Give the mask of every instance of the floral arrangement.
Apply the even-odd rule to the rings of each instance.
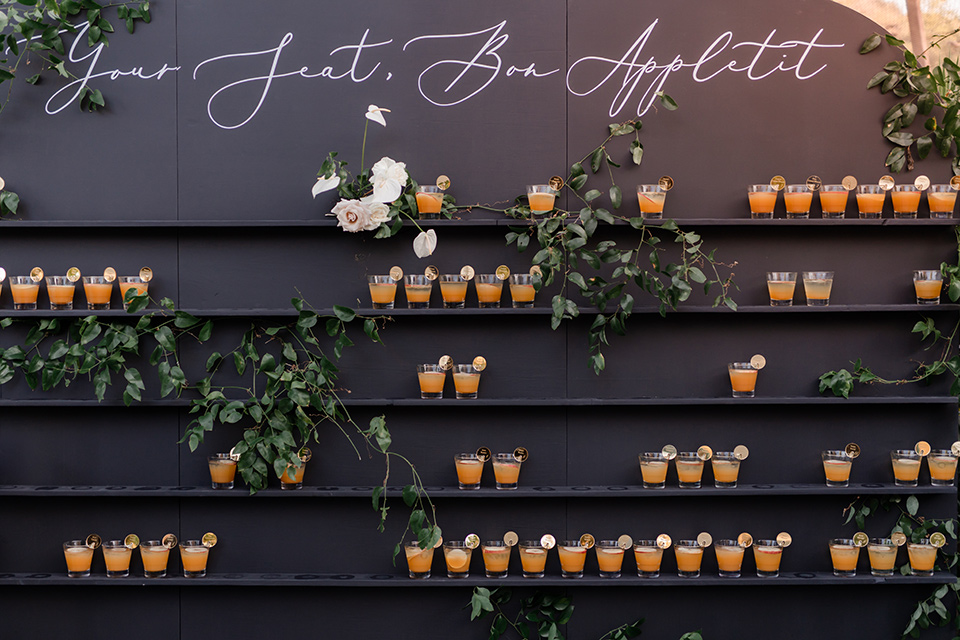
[[[403,162],[397,162],[388,157],[381,158],[369,170],[365,169],[365,148],[369,122],[373,121],[385,127],[386,122],[383,114],[391,111],[371,104],[367,110],[361,154],[361,171],[353,180],[345,168],[348,163],[336,160],[337,152],[330,152],[319,170],[316,184],[312,188],[313,197],[336,188],[340,198],[328,215],[336,216],[340,228],[347,232],[377,231],[377,238],[390,237],[398,232],[402,225],[402,215],[411,220],[420,231],[413,243],[414,253],[421,258],[432,255],[437,245],[437,236],[433,229],[425,230],[418,224],[414,216],[416,183],[411,179]],[[444,211],[448,216],[453,200],[451,196],[444,195]]]

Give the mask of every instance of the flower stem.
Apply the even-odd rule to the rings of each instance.
[[[364,170],[365,164],[365,146],[367,135],[367,130],[369,123],[369,119],[365,119],[364,133],[362,142],[361,155],[361,165],[360,173],[362,174]]]

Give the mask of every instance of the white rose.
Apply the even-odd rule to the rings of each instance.
[[[338,224],[344,231],[355,232],[376,228],[377,224],[371,227],[371,213],[369,208],[358,200],[342,200],[333,207],[332,212],[338,219]]]
[[[390,221],[389,210],[390,212],[389,206],[383,203],[374,203],[368,206],[368,208],[371,213],[371,222],[374,226],[374,229],[382,223],[386,223]]]

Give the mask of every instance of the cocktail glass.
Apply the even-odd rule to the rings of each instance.
[[[144,569],[144,578],[157,578],[166,576],[166,571],[170,549],[158,540],[151,540],[140,543],[140,547],[141,558]]]
[[[666,192],[659,184],[648,185],[637,185],[637,193],[641,215],[642,219],[661,219],[664,207]]]
[[[561,576],[564,578],[582,578],[587,552],[587,548],[581,545],[580,540],[566,540],[557,546],[561,567]]]
[[[848,456],[844,450],[828,450],[821,452],[822,462],[825,474],[826,482],[826,486],[831,487],[845,487],[849,486],[849,479],[852,467],[853,459]]]
[[[797,272],[767,272],[767,283],[771,306],[792,306],[797,276]]]
[[[532,213],[545,213],[554,209],[556,197],[560,193],[548,185],[527,185],[526,190],[530,209]]]
[[[441,189],[434,185],[421,185],[416,188],[415,198],[420,219],[436,219],[440,217],[440,213],[443,201],[443,193]]]
[[[949,184],[936,184],[930,186],[927,191],[927,198],[930,211],[930,217],[933,219],[941,219],[952,218],[957,198],[957,190],[953,189]]]
[[[782,555],[782,548],[778,545],[776,540],[755,540],[753,546],[757,575],[759,577],[777,577],[779,574],[779,568]]]
[[[372,303],[373,309],[393,309],[394,307],[397,286],[397,282],[388,275],[373,275],[367,277]]]
[[[700,489],[701,482],[704,465],[704,461],[699,458],[696,452],[679,452],[676,458],[676,464],[680,488]]]
[[[757,185],[749,185],[747,189],[748,193],[748,199],[751,212],[751,218],[756,219],[772,219],[778,192],[776,188],[768,184],[761,184]]]
[[[638,576],[644,578],[657,578],[659,574],[663,551],[657,544],[655,540],[637,540],[634,545],[634,552]]]
[[[534,276],[530,274],[511,274],[509,277],[509,285],[513,308],[533,308],[535,297]]]
[[[180,542],[180,553],[184,577],[189,578],[198,578],[205,577],[206,573],[206,568],[209,552],[209,548],[203,545],[200,540],[188,540]]]
[[[481,372],[475,368],[472,364],[456,364],[453,371],[453,376],[456,394],[456,399],[476,399],[478,396],[478,388],[480,380]]]
[[[66,276],[46,276],[47,291],[49,297],[51,310],[73,310],[73,300],[75,289],[75,283],[70,281]]]
[[[809,211],[811,206],[813,193],[805,184],[795,184],[793,185],[786,185],[784,192],[784,198],[786,210],[786,217],[789,219],[805,219],[809,218]]]
[[[649,489],[661,489],[665,488],[665,483],[668,467],[668,460],[661,452],[647,452],[640,454],[639,458],[643,487]]]
[[[916,576],[923,576],[928,577],[933,576],[937,552],[937,548],[930,544],[929,540],[925,540],[920,542],[907,544],[908,556],[912,574]]]
[[[107,577],[127,577],[129,574],[129,568],[132,555],[132,550],[126,546],[123,540],[110,540],[102,543],[101,547],[103,551]]]
[[[114,284],[103,276],[82,276],[85,297],[88,310],[107,310],[111,308],[110,303]]]
[[[878,185],[858,185],[856,197],[860,219],[877,219],[882,218],[882,211],[886,195],[886,191]]]
[[[700,576],[700,570],[703,553],[703,547],[695,540],[679,540],[674,545],[679,577],[692,578],[696,578]]]
[[[35,282],[30,276],[11,276],[9,279],[11,293],[13,298],[15,310],[36,310],[39,287],[39,283]]]
[[[468,285],[468,281],[463,278],[458,274],[446,274],[439,277],[440,287],[443,304],[443,309],[461,309],[465,308],[465,301]]]
[[[282,490],[297,490],[302,489],[305,470],[306,465],[306,461],[301,459],[299,466],[288,464],[280,477]]]
[[[599,569],[599,576],[602,578],[619,578],[621,574],[622,563],[624,555],[624,549],[620,547],[617,540],[601,540],[596,542],[595,547]]]
[[[425,549],[421,549],[418,541],[405,542],[404,551],[408,566],[408,574],[411,579],[426,579],[431,577],[431,568],[435,549],[432,547]]]
[[[829,546],[834,575],[840,577],[852,577],[856,575],[856,566],[859,558],[860,548],[856,545],[852,539],[830,539]]]
[[[891,197],[894,214],[894,218],[907,219],[916,219],[917,213],[922,193],[915,185],[895,185],[891,193]]]
[[[546,561],[548,553],[548,549],[544,548],[540,541],[531,540],[519,541],[519,551],[522,568],[522,574],[524,578],[542,578],[544,575]]]
[[[459,486],[460,490],[479,490],[484,463],[475,453],[458,453],[454,457]]]
[[[728,371],[732,388],[732,397],[737,398],[750,398],[755,397],[755,388],[758,371],[750,362],[734,362],[728,364]]]
[[[447,572],[447,578],[465,578],[469,577],[469,567],[472,556],[472,549],[466,545],[464,541],[449,541],[443,543],[443,551]]]
[[[867,548],[871,569],[871,574],[875,576],[892,576],[894,573],[898,548],[894,541],[888,538],[871,538]]]
[[[715,549],[719,571],[719,576],[724,577],[739,578],[741,573],[741,568],[745,550],[735,539],[722,539],[715,542]]]
[[[715,452],[711,458],[711,462],[714,479],[714,486],[717,488],[737,488],[738,476],[741,460],[737,458],[734,452]]]
[[[421,399],[439,399],[443,397],[443,388],[445,381],[446,371],[437,364],[418,364],[417,369],[418,379],[421,392]]]
[[[918,485],[918,480],[921,463],[921,456],[913,450],[895,450],[891,452],[891,458],[895,481],[895,486],[901,486],[914,487]]]
[[[433,282],[422,274],[404,275],[405,291],[408,309],[424,309],[429,308]]]
[[[237,465],[237,461],[228,454],[221,453],[208,456],[208,465],[211,478],[211,485],[213,489],[233,489]]]
[[[505,542],[501,540],[495,541],[486,541],[481,544],[482,553],[485,569],[486,578],[503,578],[507,577],[511,547]]]
[[[94,553],[94,549],[88,546],[85,540],[72,540],[63,543],[63,547],[67,568],[67,575],[72,578],[85,577],[89,576]]]
[[[958,460],[957,456],[951,450],[935,449],[930,451],[927,457],[928,466],[931,480],[931,485],[936,486],[954,486]]]
[[[942,285],[942,273],[938,270],[914,270],[913,277],[917,304],[939,304]]]
[[[807,306],[828,306],[830,301],[830,297],[834,275],[834,272],[826,271],[810,271],[806,272],[802,272],[802,276]]]
[[[126,310],[129,305],[126,295],[129,290],[133,289],[136,293],[130,295],[147,295],[149,285],[139,276],[118,276],[118,282],[124,309]]]
[[[518,483],[518,479],[521,465],[521,461],[517,459],[513,453],[496,453],[492,459],[497,490],[513,490],[517,489]]]
[[[847,189],[838,184],[836,185],[822,185],[819,191],[819,196],[823,218],[828,219],[843,219],[845,215],[845,211],[847,203],[848,193]]]
[[[475,277],[475,284],[480,308],[500,308],[500,301],[502,294],[502,287],[503,281],[498,278],[495,274],[477,274]]]

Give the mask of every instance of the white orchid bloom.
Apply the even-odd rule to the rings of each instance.
[[[314,198],[321,193],[331,190],[339,186],[340,182],[340,177],[335,174],[329,178],[319,177],[312,189],[312,194]]]
[[[393,202],[398,199],[407,183],[408,175],[405,169],[405,163],[398,163],[388,157],[384,157],[371,167],[371,179],[374,188],[373,199],[376,202],[386,203]]]
[[[380,108],[375,105],[369,105],[365,117],[370,120],[375,122],[386,128],[386,122],[383,115],[384,112],[390,113],[390,109]]]
[[[432,255],[436,248],[437,244],[437,237],[434,229],[430,229],[417,235],[413,243],[414,251],[418,258],[423,258]]]

